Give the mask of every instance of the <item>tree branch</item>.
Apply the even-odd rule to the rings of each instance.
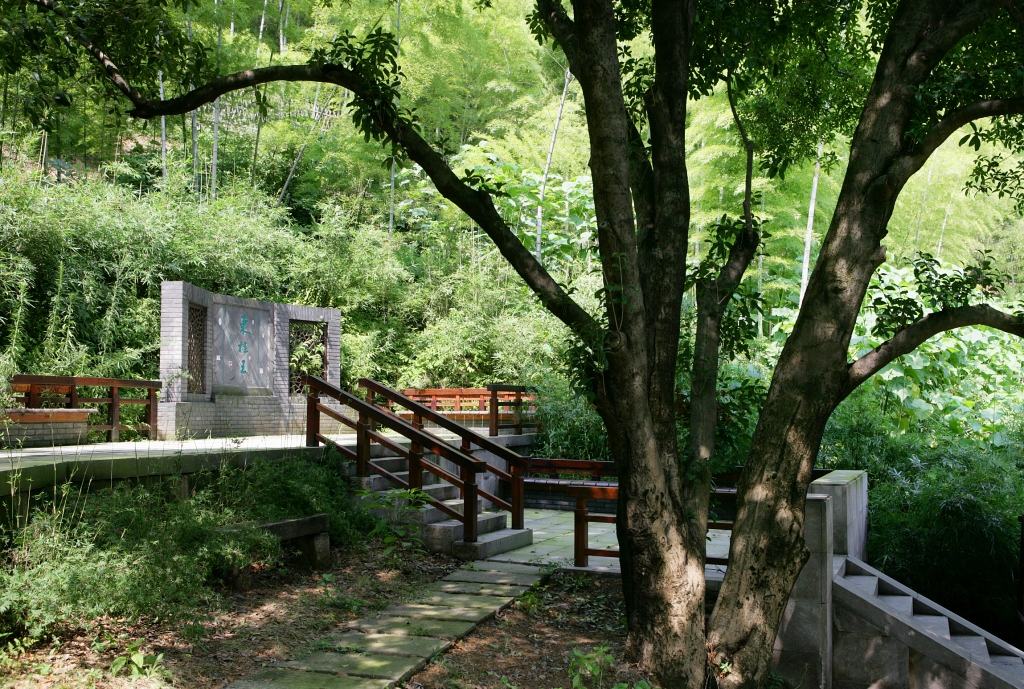
[[[116,87],[120,90],[134,103],[140,100],[144,100],[143,96],[124,78],[116,64],[77,27],[75,29],[76,41],[100,63],[106,75]],[[54,14],[66,20],[70,20],[65,11],[57,6],[52,0],[27,0],[43,10]],[[74,22],[68,22],[73,26]]]
[[[932,127],[929,132],[909,156],[903,166],[913,166],[909,173],[911,174],[921,167],[931,154],[959,129],[970,122],[985,118],[1024,113],[1024,98],[995,99],[980,101],[956,110],[948,114]]]
[[[573,20],[567,14],[561,0],[537,0],[537,6],[538,14],[562,49],[568,59],[571,72],[579,82],[581,66],[579,62],[579,47]]]
[[[441,193],[475,221],[489,236],[506,259],[535,293],[547,309],[578,334],[585,337],[599,330],[594,319],[567,294],[506,225],[493,205],[493,200],[487,192],[471,188],[452,171],[443,157],[430,146],[411,125],[379,108],[370,108],[376,124],[406,151],[411,159],[421,166]],[[117,66],[97,47],[82,34],[79,41],[101,65],[112,82],[135,105],[129,114],[143,119],[187,113],[227,93],[274,81],[305,81],[330,83],[349,89],[357,97],[365,101],[373,98],[373,86],[353,70],[335,64],[274,66],[244,71],[216,79],[179,97],[165,101],[149,101],[125,78]],[[66,19],[66,14],[51,0],[29,0],[43,9]]]
[[[895,359],[914,350],[931,337],[941,332],[968,326],[983,325],[1024,338],[1024,318],[1003,312],[984,304],[947,309],[929,314],[899,331],[891,338],[848,366],[848,379],[847,394]]]
[[[138,100],[132,99],[134,107],[128,114],[143,119],[150,119],[154,117],[185,114],[215,100],[226,93],[278,81],[331,83],[356,92],[356,85],[365,94],[368,89],[364,81],[353,71],[337,65],[308,65],[280,65],[247,70],[217,78],[195,89],[173,99],[162,101],[149,100],[140,96]]]

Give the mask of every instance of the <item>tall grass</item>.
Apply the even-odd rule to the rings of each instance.
[[[184,500],[177,497],[179,482],[173,478],[148,484],[124,482],[91,493],[81,484],[66,483],[41,500],[26,528],[4,531],[5,546],[0,569],[0,643],[11,637],[35,638],[56,627],[82,627],[101,615],[135,618],[176,619],[219,605],[219,587],[234,570],[256,562],[277,563],[281,552],[277,538],[255,527],[260,522],[328,512],[334,544],[352,545],[374,525],[358,508],[343,478],[329,466],[291,457],[277,461],[257,461],[243,469],[231,469],[199,476],[194,489]],[[220,527],[251,521],[252,527],[226,530]]]

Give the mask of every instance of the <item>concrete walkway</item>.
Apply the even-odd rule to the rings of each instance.
[[[423,596],[415,602],[394,605],[376,616],[351,623],[320,640],[315,651],[228,685],[231,689],[263,689],[267,687],[281,687],[285,689],[390,689],[410,678],[427,664],[432,657],[447,650],[453,642],[469,634],[475,627],[512,603],[516,598],[542,579],[542,568],[530,565],[480,561],[468,564],[427,588]]]
[[[590,556],[588,568],[574,567],[574,513],[570,511],[528,509],[524,511],[525,526],[533,530],[533,544],[529,546],[491,557],[488,561],[528,564],[599,573],[621,574],[618,558]],[[618,549],[618,543],[614,524],[590,523],[588,545],[596,549]],[[730,531],[710,530],[706,556],[724,558],[728,556]],[[724,577],[725,567],[710,565],[706,567],[706,575],[712,580]]]

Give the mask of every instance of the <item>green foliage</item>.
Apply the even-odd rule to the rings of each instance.
[[[924,316],[926,307],[934,311],[951,309],[985,301],[999,295],[1008,279],[996,266],[990,252],[980,252],[976,263],[968,266],[944,265],[929,253],[922,252],[913,261],[913,281],[909,281],[908,270],[884,265],[872,282],[876,292],[869,303],[876,316],[874,335],[890,336]]]
[[[604,424],[591,403],[583,396],[575,393],[567,383],[553,379],[546,384],[538,387],[536,393],[536,407],[537,419],[541,425],[539,434],[530,452],[535,456],[542,457],[605,461],[611,461],[612,457]]]
[[[112,663],[110,669],[112,675],[117,676],[123,669],[128,668],[133,681],[139,678],[151,678],[168,674],[162,666],[163,660],[163,654],[144,654],[139,650],[144,642],[144,639],[138,639],[127,646],[128,655],[117,657]]]
[[[614,659],[608,646],[598,646],[590,653],[585,653],[578,648],[573,648],[573,655],[570,661],[569,671],[572,689],[602,689],[606,672],[614,666]]]
[[[375,493],[366,488],[358,492],[362,508],[375,516],[374,526],[367,536],[379,538],[385,547],[384,554],[389,555],[397,549],[402,551],[423,552],[424,545],[420,537],[421,509],[430,502],[429,498],[421,489],[411,488]]]
[[[9,547],[4,551],[0,576],[0,634],[34,638],[57,625],[84,626],[100,615],[178,619],[220,604],[215,585],[254,561],[273,563],[281,554],[277,538],[255,527],[256,523],[325,512],[331,515],[331,530],[338,543],[352,543],[370,528],[369,520],[355,507],[350,493],[334,470],[298,459],[254,462],[244,469],[228,469],[202,478],[187,499],[178,499],[176,480],[146,484],[120,483],[111,488],[87,492],[83,485],[63,484],[54,495],[43,496],[27,527],[3,533]],[[133,663],[141,671],[156,670],[159,663]],[[243,523],[251,526],[222,528]]]
[[[870,479],[868,557],[873,564],[896,579],[997,635],[1015,642],[1019,640],[1019,625],[1015,613],[1020,531],[1017,515],[1024,514],[1024,456],[1020,451],[1020,426],[1001,431],[1007,441],[999,446],[983,441],[996,435],[991,429],[985,434],[950,434],[939,413],[913,424],[908,431],[895,413],[880,408],[876,395],[865,389],[844,402],[829,421],[819,458],[818,466],[867,470]]]

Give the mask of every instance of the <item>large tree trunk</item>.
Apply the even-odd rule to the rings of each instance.
[[[721,687],[754,687],[763,680],[770,664],[776,633],[789,596],[808,555],[803,536],[805,498],[827,419],[853,387],[848,364],[849,344],[871,277],[886,255],[881,243],[899,191],[935,149],[909,148],[904,135],[913,112],[915,89],[956,42],[998,9],[972,12],[961,5],[934,0],[927,2],[901,2],[892,21],[863,113],[852,141],[849,165],[837,204],[796,323],[777,364],[740,483],[730,550],[730,564],[709,627],[708,643],[712,665],[728,669],[717,677]]]
[[[657,672],[666,686],[699,689],[704,681],[704,525],[689,514],[679,465],[674,408],[674,379],[689,216],[684,146],[687,64],[693,15],[692,3],[676,0],[655,0],[655,40],[664,50],[649,103],[654,169],[630,144],[638,137],[625,108],[619,71],[614,10],[611,0],[575,3],[572,23],[557,6],[540,7],[564,49],[584,96],[591,147],[591,162],[609,331],[603,343],[609,365],[595,385],[597,408],[606,423],[619,474],[620,496],[617,522],[628,624],[627,654],[633,661]],[[637,206],[638,233],[634,233],[634,202]]]

